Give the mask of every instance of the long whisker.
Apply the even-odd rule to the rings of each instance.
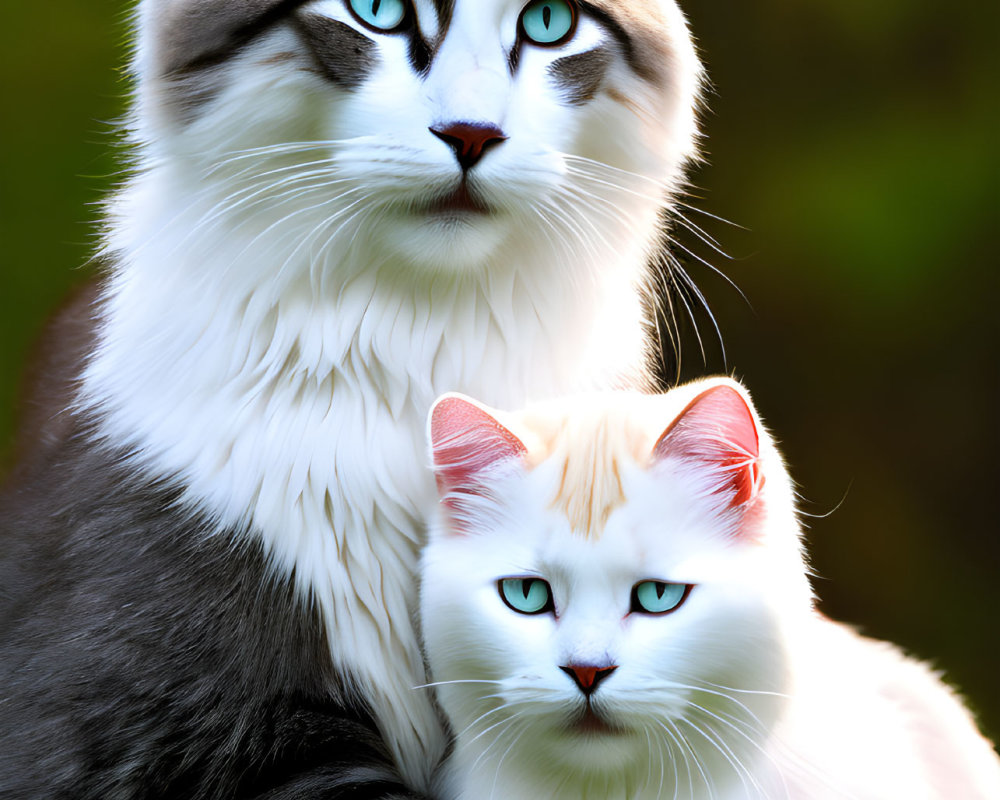
[[[503,681],[484,679],[460,679],[456,680],[452,680],[432,682],[411,687],[413,690],[431,688],[441,686],[463,684],[490,684],[499,685]]]
[[[749,231],[749,229],[739,224],[725,218],[712,213],[693,205],[677,200],[673,202],[677,205],[695,213],[698,213],[727,225],[731,226],[744,231]]]
[[[749,783],[756,789],[758,798],[764,796],[763,789],[751,772],[742,762],[723,738],[707,724],[703,728],[695,723],[693,719],[686,719],[686,723],[690,728],[698,733],[718,751],[733,769],[743,786],[745,792],[749,794]]]
[[[526,729],[522,729],[513,739],[498,761],[490,794],[491,800],[494,797],[503,763],[507,756],[522,737]]]

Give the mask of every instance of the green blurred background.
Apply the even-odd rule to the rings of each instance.
[[[696,258],[687,257],[688,271],[703,290],[724,333],[725,361],[706,315],[697,315],[708,353],[703,363],[690,323],[685,325],[683,376],[729,370],[744,378],[781,442],[804,499],[816,583],[824,611],[928,659],[967,695],[987,733],[1000,737],[1000,689],[996,618],[1000,564],[998,509],[1000,387],[997,235],[1000,228],[1000,70],[997,62],[1000,3],[960,0],[946,4],[901,0],[759,0],[720,3],[685,2],[714,86],[705,120],[707,164],[695,173],[694,205],[744,227],[738,228],[693,211],[687,216],[721,241],[727,260],[687,232],[680,243],[736,281],[748,302]],[[0,186],[0,452],[11,441],[18,374],[39,325],[70,288],[93,274],[84,265],[92,251],[97,202],[115,177],[112,124],[122,111],[123,4],[112,0],[53,0],[43,3],[8,3],[0,33],[0,85],[3,91]]]

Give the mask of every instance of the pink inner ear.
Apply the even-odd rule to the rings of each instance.
[[[755,497],[763,482],[759,469],[759,434],[753,414],[742,396],[729,386],[717,386],[696,397],[662,435],[654,448],[654,458],[680,457],[703,463],[719,476],[719,490],[733,492],[732,505],[744,504]]]
[[[520,440],[486,411],[459,397],[446,397],[435,406],[431,416],[430,429],[431,443],[439,491],[442,495],[453,492],[475,493],[482,472],[500,461],[522,457],[527,450]]]

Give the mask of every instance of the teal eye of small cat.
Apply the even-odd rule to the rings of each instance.
[[[349,0],[349,5],[352,11],[359,20],[368,26],[378,31],[389,32],[399,27],[407,16],[407,6],[405,0]]]
[[[664,614],[677,610],[686,599],[693,587],[689,584],[675,583],[660,581],[649,580],[640,582],[633,587],[630,611],[634,613],[657,614]]]
[[[562,44],[571,37],[575,29],[577,15],[575,6],[567,0],[535,0],[523,8],[520,20],[520,32],[525,39],[536,45],[551,46]]]
[[[505,578],[497,582],[501,598],[508,607],[521,614],[535,615],[554,611],[554,607],[551,589],[548,583],[542,579],[532,578]]]

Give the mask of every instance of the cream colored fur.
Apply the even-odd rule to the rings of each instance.
[[[445,779],[446,797],[464,800],[677,800],[899,800],[989,800],[1000,797],[1000,762],[959,700],[935,675],[888,644],[866,639],[815,612],[805,568],[790,479],[769,435],[750,410],[759,438],[759,488],[748,505],[735,509],[716,484],[724,474],[669,451],[653,456],[660,434],[687,419],[690,406],[721,387],[750,399],[739,383],[715,378],[656,396],[620,393],[575,397],[509,415],[474,403],[525,445],[525,455],[500,455],[467,480],[448,476],[449,459],[492,429],[457,431],[433,442],[445,503],[423,560],[422,616],[433,686],[456,733],[456,747]],[[651,579],[694,585],[685,603],[666,616],[642,615],[628,609],[632,586]],[[554,613],[519,614],[500,600],[498,580],[518,576],[542,578],[552,585]],[[598,686],[589,703],[611,730],[596,732],[578,727],[588,701],[561,667],[574,664],[615,665],[615,671]],[[698,435],[712,441],[720,429],[705,425]]]

